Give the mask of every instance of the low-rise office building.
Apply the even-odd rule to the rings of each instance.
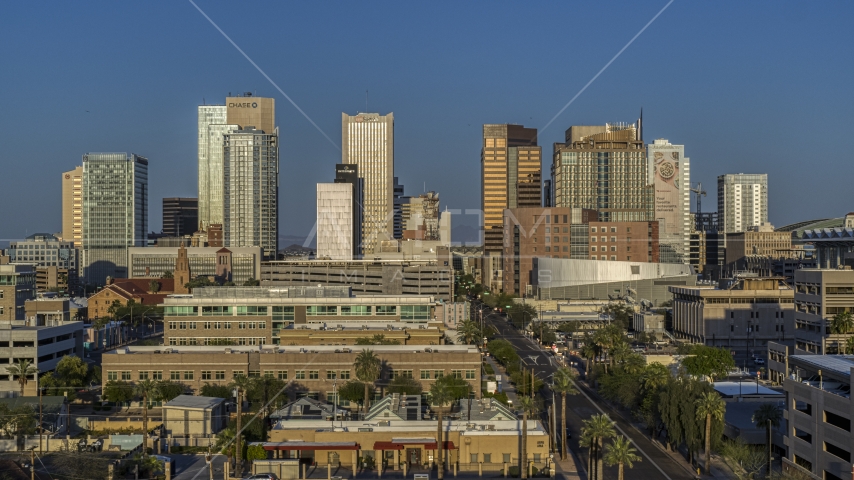
[[[164,301],[164,343],[170,345],[200,345],[219,344],[250,345],[277,344],[292,334],[299,339],[301,333],[291,330],[321,328],[325,338],[331,338],[336,328],[386,328],[416,330],[442,326],[434,318],[436,301],[434,297],[419,295],[377,295],[355,296],[350,287],[315,287],[291,286],[287,287],[207,287],[194,289],[193,294],[167,296]]]
[[[836,332],[831,325],[834,316],[843,312],[854,312],[854,269],[799,269],[795,274],[794,298],[795,302],[795,354],[830,354],[845,353],[846,342],[853,334],[846,332]]]
[[[224,429],[228,422],[225,400],[221,398],[189,395],[180,395],[162,405],[162,419],[166,434],[175,437],[205,436],[214,435]]]
[[[768,343],[793,344],[795,332],[794,291],[780,278],[740,278],[731,288],[725,289],[709,286],[683,287],[670,287],[673,297],[673,332],[675,337],[710,346],[726,348],[735,352],[736,359],[741,364],[752,356],[765,355]]]
[[[852,470],[852,453],[854,449],[854,438],[851,419],[854,414],[854,405],[850,393],[851,378],[854,360],[850,357],[819,355],[792,355],[787,357],[789,372],[783,383],[786,394],[786,406],[784,415],[786,455],[783,459],[783,470],[810,474],[810,478],[839,480],[850,478]]]
[[[37,271],[37,285],[38,291],[46,291],[50,289],[62,289],[67,291],[69,286],[77,284],[79,261],[79,252],[71,239],[60,240],[56,236],[46,233],[38,233],[28,236],[24,241],[11,241],[8,253],[11,263],[23,263],[36,265]]]
[[[665,316],[662,312],[647,311],[633,312],[633,328],[635,332],[643,332],[655,336],[656,339],[661,339],[665,335],[666,329],[666,321]]]
[[[261,262],[263,255],[261,247],[231,247],[227,248],[209,246],[186,248],[186,255],[189,261],[189,269],[193,277],[203,276],[212,277],[224,277],[223,271],[227,271],[227,279],[239,285],[250,279],[259,279],[261,274]],[[128,248],[128,263],[131,278],[161,278],[165,273],[174,273],[179,254],[179,246],[173,247],[134,247]]]
[[[198,393],[204,384],[227,385],[239,374],[251,377],[270,376],[290,382],[286,393],[292,399],[304,396],[330,401],[333,397],[333,384],[355,379],[354,362],[357,355],[368,348],[382,361],[383,367],[377,390],[378,395],[395,376],[406,376],[420,381],[424,391],[429,391],[433,381],[446,375],[452,375],[463,379],[471,385],[476,396],[480,398],[481,366],[481,355],[476,346],[462,345],[444,345],[431,347],[386,345],[341,347],[329,346],[302,346],[263,345],[252,347],[195,346],[159,347],[131,346],[104,353],[102,357],[102,380],[104,384],[113,380],[136,382],[146,379],[172,380]]]
[[[52,326],[41,325],[23,326],[14,326],[8,322],[0,322],[0,392],[20,392],[20,386],[15,378],[8,373],[5,367],[15,364],[22,359],[28,359],[36,366],[41,374],[52,371],[63,357],[73,355],[83,358],[83,323],[74,321]],[[24,395],[37,395],[35,378],[30,379],[25,388]]]
[[[430,295],[447,302],[454,300],[454,271],[449,253],[439,260],[394,260],[380,261],[370,260],[336,261],[327,260],[263,262],[261,266],[261,285],[270,287],[279,286],[350,286],[355,294],[416,295]]]
[[[92,320],[111,316],[110,309],[114,302],[118,301],[120,305],[125,306],[131,301],[141,306],[137,314],[144,315],[146,311],[151,311],[165,299],[167,295],[174,292],[175,279],[169,278],[136,278],[134,279],[111,279],[109,283],[88,299],[87,318]]]

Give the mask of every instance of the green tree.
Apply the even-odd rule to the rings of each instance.
[[[487,350],[496,360],[507,368],[509,373],[518,369],[518,365],[520,358],[516,351],[515,347],[508,341],[504,339],[498,339],[492,341],[487,344]]]
[[[360,337],[356,339],[355,344],[360,346],[371,345],[400,345],[400,341],[396,339],[387,339],[384,334],[376,334],[372,337]]]
[[[753,479],[755,475],[761,470],[765,463],[764,454],[758,450],[749,445],[745,444],[741,438],[724,441],[720,449],[720,454],[724,461],[736,475],[739,480],[746,480]],[[807,480],[812,477],[808,476],[803,479]]]
[[[15,437],[21,435],[28,435],[36,432],[36,413],[30,405],[23,405],[13,408],[4,403],[0,403],[0,431],[4,435],[11,437]]]
[[[582,434],[582,442],[590,447],[588,472],[592,472],[592,479],[597,480],[602,480],[602,458],[601,458],[603,443],[605,439],[614,437],[616,434],[613,423],[607,415],[604,414],[592,415],[589,419],[583,421]]]
[[[608,315],[613,319],[613,324],[618,325],[623,330],[627,330],[631,324],[634,311],[632,307],[626,305],[621,303],[610,303],[600,309],[600,313]]]
[[[397,375],[390,383],[387,388],[387,393],[395,393],[403,395],[420,395],[423,391],[421,383],[413,378]]]
[[[155,472],[160,472],[164,470],[164,466],[163,462],[152,456],[148,456],[145,452],[141,454],[135,454],[133,461],[139,468],[139,473],[145,477],[154,476]]]
[[[108,381],[103,390],[103,397],[108,401],[118,404],[120,404],[128,402],[134,398],[134,386],[128,382],[115,380],[113,381]]]
[[[599,354],[599,348],[598,346],[590,335],[585,335],[584,340],[584,345],[581,347],[580,352],[581,356],[586,360],[586,365],[585,372],[588,376],[590,373],[591,361],[596,358]]]
[[[40,371],[38,369],[31,359],[20,358],[17,362],[6,367],[7,373],[16,379],[20,387],[20,395],[24,397],[24,390],[29,381],[28,377],[37,375]]]
[[[159,292],[161,288],[161,285],[159,281],[155,280],[150,280],[148,285],[149,289],[150,292],[155,293]]]
[[[228,386],[215,384],[205,383],[200,389],[199,395],[209,397],[222,398],[227,399],[232,398],[232,390]]]
[[[712,423],[713,419],[722,421],[725,413],[725,405],[723,401],[716,392],[707,392],[695,401],[696,405],[696,415],[705,421],[705,448],[705,470],[707,475],[710,474],[710,461],[712,441]]]
[[[147,440],[149,435],[148,424],[148,419],[149,401],[159,401],[159,383],[156,381],[148,379],[144,379],[139,381],[134,387],[134,394],[137,398],[141,398],[143,403],[143,427],[144,449],[147,455],[148,442]]]
[[[618,465],[618,480],[624,480],[624,466],[628,466],[628,468],[633,468],[633,463],[642,459],[636,454],[636,450],[632,447],[630,441],[624,436],[620,435],[613,440],[612,443],[605,447],[604,463],[609,466]]]
[[[438,420],[437,427],[437,479],[442,480],[444,477],[444,458],[443,453],[444,441],[443,414],[446,407],[460,398],[462,393],[460,382],[456,379],[450,376],[443,376],[435,381],[430,389],[430,401],[434,405]]]
[[[73,401],[76,396],[76,392],[87,384],[91,377],[90,370],[88,364],[79,357],[73,355],[69,355],[62,358],[58,363],[54,371],[43,376],[39,385],[48,390],[53,395],[67,395],[69,401]]]
[[[473,344],[480,344],[483,337],[483,333],[477,323],[471,320],[463,320],[457,327],[457,338],[459,342],[466,345]]]
[[[854,354],[854,337],[850,337],[846,339],[845,350],[846,354]]]
[[[250,278],[246,280],[243,284],[243,286],[253,287],[258,286],[260,286],[260,281],[250,277]]]
[[[521,328],[538,318],[537,310],[531,305],[512,302],[512,297],[507,297],[506,303],[500,297],[498,301],[502,302],[500,308],[506,308],[506,305],[511,305],[507,310],[508,317],[513,324],[520,328]]]
[[[247,461],[264,460],[268,459],[267,454],[262,445],[251,445],[247,448],[246,457],[245,457]]]
[[[566,434],[567,433],[566,420],[566,399],[568,395],[577,395],[579,392],[574,382],[575,378],[575,371],[565,367],[556,371],[553,377],[554,381],[553,390],[561,396],[561,444],[560,455],[562,460],[565,460],[568,451]]]
[[[778,428],[783,417],[782,411],[777,405],[770,403],[763,403],[753,414],[752,420],[757,428],[764,428],[766,431],[766,447],[767,457],[766,470],[770,475],[771,469],[771,456],[772,440],[771,433],[772,427]]]
[[[715,348],[702,345],[698,345],[693,350],[693,354],[683,360],[682,364],[685,368],[687,373],[694,376],[708,377],[713,380],[725,376],[735,367],[735,363],[729,350],[722,348]]]
[[[173,276],[173,272],[171,271],[165,271],[161,276],[162,279],[170,279],[174,278]]]
[[[361,404],[364,402],[366,389],[364,384],[357,380],[349,380],[337,389],[338,397],[349,402]]]
[[[369,386],[374,384],[379,378],[381,371],[381,361],[371,349],[365,349],[356,356],[354,363],[355,375],[358,380],[364,384],[364,413],[367,414],[370,402],[369,390]]]
[[[168,402],[180,395],[184,394],[187,388],[182,384],[170,381],[160,381],[157,386],[158,391],[156,397],[157,395],[158,400]]]
[[[831,321],[831,332],[834,334],[846,334],[851,333],[854,328],[854,317],[849,311],[844,311],[834,315]]]

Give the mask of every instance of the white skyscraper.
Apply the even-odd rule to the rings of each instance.
[[[745,174],[741,173],[722,175],[718,177],[718,217],[721,229],[724,233],[734,233],[743,232],[753,225],[757,227],[768,222],[768,181],[767,174]]]
[[[352,116],[342,113],[342,164],[358,164],[358,176],[364,180],[363,203],[362,254],[371,255],[380,241],[393,238],[393,228],[394,206],[393,198],[394,178],[394,120],[392,112],[384,116],[374,113],[362,113]]]
[[[648,178],[654,189],[655,218],[659,223],[660,263],[688,263],[689,259],[691,225],[690,204],[690,161],[684,154],[684,145],[673,145],[665,139],[656,139],[653,143],[648,145]]]
[[[83,156],[83,167],[82,256],[81,261],[83,278],[86,283],[103,285],[107,277],[127,278],[127,247],[145,247],[147,238],[148,218],[148,159],[134,154],[118,153],[88,153]]]
[[[353,260],[353,244],[354,224],[353,205],[354,185],[350,183],[317,183],[317,258],[336,260]]]
[[[199,223],[205,231],[210,224],[223,224],[222,211],[223,207],[222,200],[223,191],[222,180],[222,135],[232,128],[236,128],[236,125],[227,125],[227,105],[203,105],[198,107],[198,195]]]

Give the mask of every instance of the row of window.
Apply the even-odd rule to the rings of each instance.
[[[190,370],[171,370],[168,378],[173,381],[190,381],[195,380],[195,372]],[[294,370],[293,380],[321,380],[320,370]],[[351,370],[336,370],[328,369],[324,372],[325,380],[351,380]],[[137,380],[164,380],[164,371],[157,370],[138,371]],[[107,381],[132,381],[132,371],[107,371]],[[226,380],[226,371],[221,370],[202,370],[200,380]],[[451,370],[450,375],[455,378],[471,380],[476,379],[476,370]],[[420,379],[434,379],[443,378],[445,370],[420,370]],[[263,372],[265,377],[276,378],[283,380],[289,380],[289,370],[268,370]],[[413,370],[392,370],[388,370],[388,379],[393,379],[397,377],[413,378]],[[231,379],[247,374],[242,370],[231,370]],[[261,371],[252,370],[248,372],[248,377],[261,377]]]
[[[169,337],[169,346],[183,346],[206,345],[237,345],[241,346],[248,345],[264,345],[267,341],[266,337],[204,337],[200,338],[194,337]],[[273,338],[273,343],[278,344],[280,338]]]
[[[343,306],[306,306],[306,316],[368,316],[372,315],[381,316],[394,316],[398,314],[398,306],[392,305],[380,305],[376,306],[362,305],[347,305]],[[267,316],[269,311],[268,306],[202,306],[201,311],[201,316]],[[400,309],[400,314],[403,319],[429,319],[429,305],[402,305]],[[199,316],[199,307],[194,306],[165,306],[165,316]],[[294,320],[294,306],[272,306],[272,315],[275,320]]]
[[[197,330],[197,325],[201,325],[201,329],[211,330],[212,329],[231,329],[233,324],[236,324],[238,329],[266,329],[267,322],[210,322],[176,321],[171,321],[167,323],[170,330]]]

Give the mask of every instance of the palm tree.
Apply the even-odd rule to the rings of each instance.
[[[846,334],[854,330],[854,316],[852,316],[851,312],[845,311],[836,314],[831,321],[831,332],[835,334]]]
[[[624,466],[628,466],[628,468],[633,468],[633,462],[638,461],[641,459],[636,453],[636,449],[632,447],[628,439],[624,436],[618,436],[613,440],[611,444],[605,447],[604,463],[609,466],[618,465],[618,480],[624,480]]]
[[[633,376],[641,374],[644,370],[646,366],[646,362],[643,356],[635,353],[632,353],[625,357],[622,363],[622,367],[625,372]]]
[[[771,403],[763,403],[753,414],[752,420],[757,428],[766,428],[766,438],[767,458],[766,471],[770,476],[771,468],[771,428],[779,426],[782,419],[782,411],[778,406]]]
[[[585,340],[584,346],[580,349],[580,353],[582,357],[586,359],[586,366],[585,373],[589,376],[590,370],[591,360],[597,357],[598,349],[592,338],[588,336]]]
[[[644,369],[641,376],[641,380],[643,387],[646,391],[653,391],[665,385],[670,376],[669,370],[662,364],[657,362],[647,365]]]
[[[7,372],[12,376],[17,378],[17,380],[20,386],[20,392],[21,396],[24,396],[25,387],[28,383],[28,377],[39,373],[38,369],[30,359],[19,359],[17,363],[6,367]]]
[[[357,379],[364,383],[365,388],[364,401],[364,412],[367,414],[370,401],[369,398],[369,385],[377,381],[381,372],[381,361],[371,349],[365,349],[356,356],[354,363],[355,374]]]
[[[523,418],[522,425],[521,453],[520,458],[520,478],[525,479],[527,478],[528,469],[527,460],[527,421],[529,416],[534,417],[538,411],[538,407],[533,397],[523,396],[519,398],[519,406],[522,411]]]
[[[236,468],[242,469],[241,457],[242,455],[242,449],[240,444],[242,435],[241,432],[242,412],[241,414],[242,403],[245,393],[252,387],[256,379],[242,374],[238,374],[233,377],[230,387],[235,390],[237,394],[236,398],[238,407],[237,410],[237,419],[235,435],[235,462]]]
[[[438,378],[430,388],[431,403],[437,407],[436,410],[438,420],[437,427],[437,479],[442,480],[444,477],[444,469],[443,446],[444,440],[443,417],[443,411],[446,405],[449,405],[460,397],[462,393],[460,382],[450,376]]]
[[[602,460],[601,455],[604,439],[614,437],[616,434],[613,422],[606,414],[598,414],[583,422],[582,432],[582,436],[591,447],[589,471],[594,472],[593,479],[602,480]]]
[[[159,384],[157,381],[149,379],[145,379],[139,381],[134,388],[134,392],[137,397],[141,397],[143,401],[144,414],[143,417],[143,445],[144,455],[147,455],[148,441],[148,416],[149,400],[157,401],[159,396]]]
[[[695,402],[696,408],[696,414],[699,419],[705,419],[705,472],[708,476],[710,472],[711,436],[711,429],[712,419],[722,420],[725,412],[725,405],[723,401],[716,392],[706,392],[699,397]]]
[[[469,344],[480,343],[477,341],[482,335],[480,328],[477,323],[471,320],[464,320],[458,325],[457,332],[457,339],[464,344]]]
[[[575,371],[565,367],[560,369],[555,373],[554,378],[553,390],[561,395],[561,440],[561,446],[560,455],[562,460],[566,459],[567,450],[566,427],[566,399],[567,395],[575,395],[579,393],[574,383],[575,375]]]
[[[846,341],[845,350],[846,354],[850,354],[854,353],[854,337],[848,337]]]

